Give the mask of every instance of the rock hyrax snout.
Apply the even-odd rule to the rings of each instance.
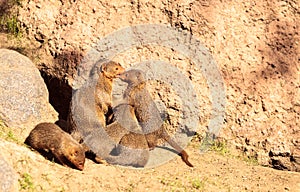
[[[27,138],[26,137],[25,143],[29,145],[33,148],[39,151],[50,151],[54,156],[62,165],[66,166],[71,164],[80,170],[83,170],[85,161],[85,151],[81,145],[77,142],[68,134],[62,130],[56,124],[52,123],[40,123],[32,130]]]

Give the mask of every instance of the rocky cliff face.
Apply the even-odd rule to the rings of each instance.
[[[80,1],[55,0],[51,1],[24,1],[19,9],[18,19],[26,29],[27,35],[33,45],[27,48],[37,50],[32,57],[38,57],[37,65],[44,75],[50,89],[50,95],[53,105],[64,119],[71,93],[70,85],[75,76],[79,64],[93,46],[102,38],[124,27],[141,24],[165,24],[190,33],[209,49],[215,60],[222,75],[226,89],[226,113],[225,122],[219,137],[223,138],[239,150],[257,158],[261,165],[269,165],[279,169],[299,171],[300,145],[300,95],[299,36],[299,10],[297,2],[293,0],[245,1],[241,2],[216,0],[210,1],[144,1],[99,1],[95,0],[87,1]],[[165,61],[179,68],[188,76],[195,88],[200,106],[200,125],[199,130],[205,130],[210,118],[210,99],[208,86],[201,73],[188,58],[175,51],[163,47],[145,46],[126,50],[121,54],[115,55],[114,60],[119,61],[126,67],[138,62],[151,59],[157,59]],[[177,104],[169,104],[171,106],[176,112]]]

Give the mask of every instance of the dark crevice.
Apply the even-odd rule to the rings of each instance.
[[[274,169],[281,170],[290,170],[279,160],[271,159],[271,164]]]
[[[71,86],[68,85],[68,83],[50,75],[43,71],[41,71],[41,74],[43,78],[48,89],[49,95],[49,101],[50,103],[59,114],[59,119],[63,119],[66,120],[67,118],[68,113],[72,96],[72,90]]]

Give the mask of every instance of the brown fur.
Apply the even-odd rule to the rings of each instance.
[[[27,144],[39,151],[50,151],[54,156],[62,165],[66,166],[70,163],[80,170],[83,170],[85,161],[85,152],[82,146],[77,142],[68,134],[60,129],[58,126],[53,123],[40,123],[31,131],[25,142]]]
[[[142,128],[142,130],[145,135],[149,148],[152,149],[158,145],[158,140],[163,139],[167,142],[178,152],[182,159],[188,166],[193,167],[193,166],[188,160],[188,155],[185,150],[180,147],[168,134],[163,126],[163,121],[161,118],[160,113],[150,94],[146,88],[145,80],[144,75],[141,71],[137,70],[131,70],[126,72],[125,72],[119,76],[121,80],[128,83],[128,86],[125,92],[124,97],[127,101],[129,105],[130,105],[134,108],[134,112],[135,116]]]
[[[106,132],[115,143],[123,145],[130,148],[137,149],[148,149],[148,145],[144,134],[140,134],[133,131],[138,131],[138,124],[136,123],[136,119],[133,119],[134,115],[133,107],[129,105],[125,104],[120,104],[114,108],[114,117],[111,124],[105,127]]]
[[[114,122],[105,127],[105,131],[112,141],[116,144],[115,148],[111,152],[112,156],[108,156],[108,161],[114,164],[124,165],[125,166],[144,167],[148,161],[149,157],[148,145],[146,140],[145,135],[136,133],[131,131],[139,129],[136,119],[132,119],[133,115],[132,114],[132,107],[126,104],[120,104],[114,108],[114,115],[112,121]]]
[[[92,69],[91,74],[92,76],[96,74],[98,74],[98,78],[97,83],[95,89],[95,95],[96,113],[99,121],[103,128],[104,127],[106,126],[106,116],[110,116],[110,113],[112,113],[112,85],[113,79],[114,79],[125,70],[120,64],[113,61],[109,61],[107,62],[102,64],[100,68],[99,67],[96,62],[96,66]],[[75,130],[76,130],[76,124],[75,126],[74,121],[72,118],[72,111],[70,110],[68,117],[67,122],[67,130],[70,134],[71,133]],[[75,135],[78,133],[73,133],[77,140],[80,138],[79,135]],[[70,108],[72,107],[73,103],[71,103]]]
[[[107,126],[106,125],[106,116],[109,116],[112,111],[112,82],[114,78],[115,78],[122,73],[123,73],[125,69],[118,63],[116,63],[112,61],[111,61],[101,65],[100,73],[99,74],[99,78],[97,82],[95,93],[95,97],[96,109],[99,120],[103,127]]]
[[[112,61],[107,61],[109,62],[103,63],[100,68],[97,64],[96,64],[94,68],[92,69],[91,74],[93,76],[98,73],[98,78],[96,86],[94,96],[95,94],[95,101],[96,113],[99,121],[102,127],[106,127],[106,116],[110,116],[112,112],[112,82],[114,78],[115,78],[125,70],[120,64]],[[76,126],[74,120],[72,116],[72,112],[71,109],[68,116],[67,123],[67,129],[69,133],[71,133],[74,138],[78,141],[82,139],[80,135],[77,131]],[[72,102],[71,105],[70,110],[71,108],[73,104]],[[93,106],[89,106],[87,107],[91,107]],[[86,96],[89,97],[89,95]]]

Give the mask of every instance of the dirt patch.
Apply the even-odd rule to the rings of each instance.
[[[125,191],[143,191],[147,190],[152,191],[279,191],[291,191],[295,192],[299,191],[300,185],[300,174],[295,172],[280,171],[269,168],[253,165],[250,161],[246,162],[240,159],[226,155],[224,156],[215,152],[211,152],[200,155],[197,148],[190,146],[186,149],[190,155],[190,159],[196,168],[189,168],[177,157],[164,165],[151,169],[131,169],[114,166],[108,166],[96,164],[88,159],[83,172],[68,168],[47,160],[36,152],[25,147],[1,140],[0,147],[2,154],[18,173],[20,176],[20,182],[21,191]],[[25,178],[27,178],[27,182],[24,183]]]

